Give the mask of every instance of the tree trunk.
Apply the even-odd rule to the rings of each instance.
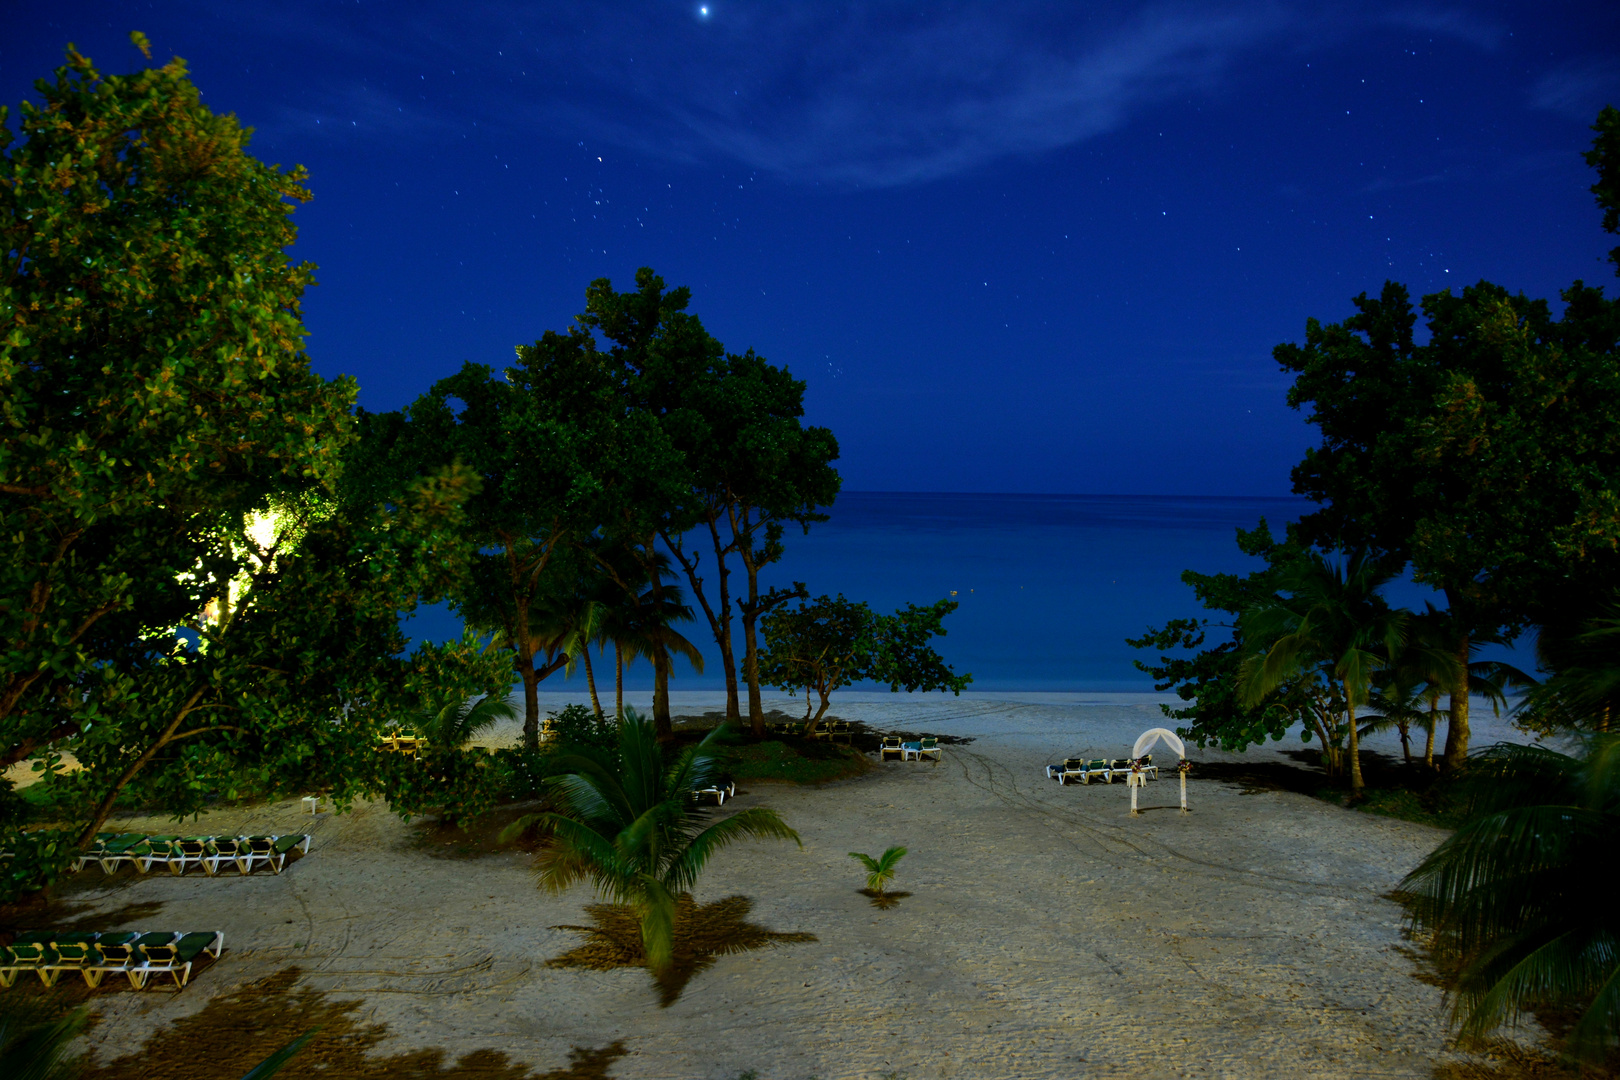
[[[669,703],[669,683],[672,665],[669,653],[663,642],[656,642],[651,659],[654,668],[653,717],[656,734],[661,739],[667,739],[673,736],[672,720]],[[663,612],[664,593],[661,576],[656,567],[656,534],[649,534],[645,540],[644,546],[652,593],[656,610]]]
[[[717,529],[711,519],[709,524],[715,547],[720,577],[718,610],[712,605],[703,589],[704,579],[697,574],[698,558],[696,554],[689,558],[682,547],[676,545],[668,534],[660,533],[666,545],[681,566],[709,623],[719,651],[727,690],[727,721],[732,722],[741,718],[737,703],[737,678],[731,640],[730,602],[726,579],[730,572],[723,557]]]
[[[539,680],[532,662],[532,657],[525,657],[521,653],[516,655],[514,662],[523,686],[524,704],[524,721],[523,734],[525,748],[532,750],[537,749],[539,745],[539,713],[537,693]]]
[[[1450,714],[1444,752],[1444,767],[1448,772],[1464,766],[1468,755],[1470,731],[1469,724],[1469,678],[1467,666],[1470,651],[1468,637],[1462,637],[1458,649],[1458,658],[1460,662],[1459,682],[1452,689],[1450,696]]]
[[[1407,764],[1411,763],[1409,720],[1398,720],[1397,725],[1403,750],[1403,761]]]
[[[206,686],[195,691],[154,741],[119,777],[93,812],[91,819],[79,836],[77,846],[81,849],[88,848],[112,811],[118,797],[127,785],[155,756],[161,749],[172,741],[179,727],[193,710],[205,692]]]
[[[669,701],[669,680],[671,661],[666,651],[660,649],[653,657],[654,676],[653,707],[653,716],[656,733],[660,739],[666,739],[673,735],[672,720]]]
[[[624,715],[624,668],[623,651],[620,644],[617,640],[614,644],[615,654],[616,699],[616,719],[622,722]]]
[[[807,737],[815,731],[828,710],[830,702],[830,691],[818,691],[820,704],[813,719],[805,731]]]
[[[1348,722],[1348,747],[1351,790],[1352,798],[1360,798],[1364,787],[1364,783],[1359,754],[1359,734],[1355,714],[1347,694],[1345,705]]]
[[[1434,766],[1434,755],[1435,729],[1437,725],[1437,702],[1431,702],[1429,722],[1427,729],[1424,757],[1425,765],[1432,770]]]
[[[586,672],[589,692],[595,715],[599,721],[604,718],[604,713],[599,700],[593,668],[589,654],[590,650],[588,642],[581,652]]]
[[[720,652],[727,693],[726,722],[734,724],[740,723],[739,691],[737,670],[731,632],[729,578],[730,570],[723,557],[727,546],[722,544],[715,518],[710,518],[708,522],[719,573],[718,589],[719,609],[723,616],[722,627],[724,633],[717,633],[717,642]]]

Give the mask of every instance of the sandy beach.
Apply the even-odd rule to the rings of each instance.
[[[1441,992],[1421,975],[1401,935],[1401,910],[1384,896],[1444,834],[1428,827],[1341,809],[1302,795],[1197,778],[1188,785],[1193,813],[1178,813],[1174,775],[1144,790],[1144,814],[1131,819],[1124,785],[1060,786],[1045,779],[1042,766],[1071,753],[1123,754],[1137,733],[1162,721],[1147,695],[972,695],[957,699],[851,694],[834,711],[876,727],[925,730],[974,740],[947,748],[940,763],[887,763],[866,776],[817,788],[748,783],[729,806],[774,806],[805,843],[748,843],[720,854],[695,898],[744,921],[773,933],[814,937],[713,957],[666,1008],[644,969],[597,971],[547,965],[582,944],[593,896],[583,886],[557,898],[537,891],[522,852],[469,855],[375,803],[311,819],[295,801],[208,815],[193,828],[215,832],[313,832],[313,849],[278,876],[75,875],[60,891],[59,911],[94,929],[223,929],[225,955],[180,994],[105,989],[90,996],[102,1019],[87,1038],[107,1076],[182,1055],[173,1044],[217,1012],[253,1034],[243,1047],[243,1068],[316,1013],[354,1027],[356,1045],[381,1076],[736,1077],[753,1069],[761,1080],[848,1077],[1427,1077],[1448,1057]],[[848,851],[877,852],[895,843],[910,848],[893,888],[909,894],[884,911],[856,891],[864,882]],[[677,713],[718,707],[718,694],[677,694]],[[1478,746],[1511,733],[1486,713],[1475,721]],[[283,1076],[339,1075],[306,1061]],[[163,819],[125,819],[118,826],[157,829]],[[1244,755],[1263,761],[1298,743]],[[1190,749],[1194,762],[1235,759]],[[200,1065],[173,1075],[216,1076]],[[547,695],[547,709],[577,695]]]

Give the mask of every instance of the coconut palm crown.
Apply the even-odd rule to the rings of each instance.
[[[1255,706],[1284,681],[1303,670],[1317,667],[1341,695],[1346,711],[1351,788],[1358,796],[1363,788],[1356,709],[1367,702],[1374,676],[1397,654],[1405,639],[1407,611],[1391,609],[1380,593],[1395,577],[1395,569],[1365,550],[1355,550],[1337,564],[1311,550],[1284,569],[1280,579],[1282,593],[1242,614],[1241,623],[1250,651],[1241,668],[1241,695],[1246,705]]]
[[[717,780],[721,770],[720,747],[723,725],[667,761],[650,720],[628,707],[620,726],[617,751],[603,752],[580,749],[559,755],[553,766],[559,772],[549,782],[564,806],[560,812],[524,816],[502,834],[511,837],[536,824],[548,835],[534,866],[541,887],[554,893],[588,880],[606,900],[633,908],[640,917],[642,944],[648,967],[657,975],[669,970],[673,960],[674,919],[678,895],[691,891],[709,860],[723,847],[745,838],[800,840],[797,833],[769,808],[748,808],[707,824],[711,810],[696,803],[692,794]]]
[[[1416,930],[1432,933],[1437,954],[1461,965],[1454,998],[1455,1018],[1465,1036],[1481,1036],[1535,1008],[1547,1006],[1581,1009],[1581,1016],[1569,1036],[1568,1051],[1586,1060],[1602,1058],[1620,1039],[1620,908],[1615,905],[1613,838],[1620,830],[1620,736],[1587,735],[1579,755],[1570,756],[1540,746],[1498,745],[1471,759],[1466,785],[1469,796],[1465,822],[1408,876],[1402,886]]]

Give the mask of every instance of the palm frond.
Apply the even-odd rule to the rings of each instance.
[[[801,849],[803,845],[798,833],[785,824],[775,810],[754,806],[716,822],[690,838],[684,849],[669,864],[662,877],[668,887],[676,891],[689,891],[712,856],[722,848],[745,838],[793,840]]]

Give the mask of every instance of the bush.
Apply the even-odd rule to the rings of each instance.
[[[547,748],[532,750],[520,747],[496,750],[492,756],[492,764],[499,770],[500,796],[505,801],[525,801],[539,797],[544,791],[543,781],[550,772],[551,751]]]
[[[435,812],[443,825],[458,825],[487,813],[496,805],[509,782],[501,759],[481,748],[433,748],[419,757],[390,753],[378,754],[379,785],[391,808],[405,818]]]
[[[75,844],[76,832],[70,829],[38,829],[25,832],[8,828],[0,831],[0,885],[0,903],[11,903],[24,894],[46,888],[62,875],[79,852]]]
[[[559,712],[551,712],[547,714],[556,739],[547,745],[559,749],[571,747],[610,751],[616,751],[619,740],[619,726],[617,720],[605,716],[598,718],[592,710],[581,704],[569,704]]]

